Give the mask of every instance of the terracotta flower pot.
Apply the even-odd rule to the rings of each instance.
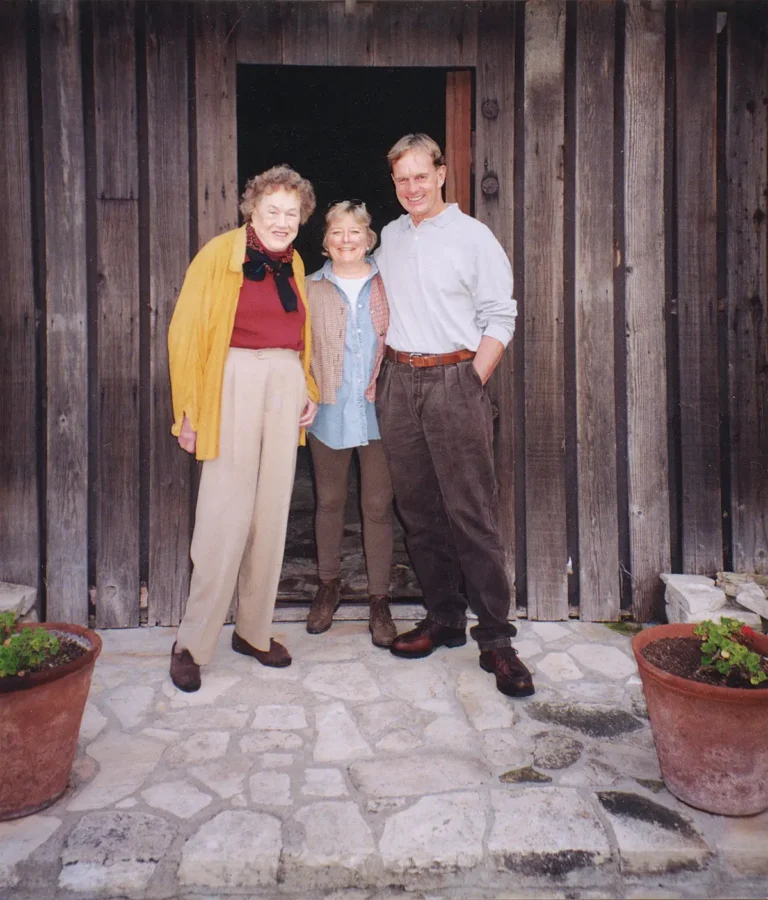
[[[687,804],[712,813],[737,816],[756,814],[768,809],[768,689],[748,689],[714,686],[685,679],[665,672],[647,661],[642,654],[643,648],[650,643],[663,638],[694,637],[694,624],[673,624],[653,627],[636,634],[632,644],[643,686],[651,726],[664,782],[671,793]]]
[[[36,812],[52,804],[65,791],[76,750],[81,721],[88,694],[95,661],[102,648],[101,638],[92,630],[77,625],[47,623],[28,627],[42,627],[58,636],[68,636],[88,646],[87,652],[77,659],[59,667],[23,677],[13,676],[0,679],[0,820],[16,818]]]

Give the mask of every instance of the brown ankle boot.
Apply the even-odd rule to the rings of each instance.
[[[175,686],[179,689],[186,692],[196,692],[201,686],[200,666],[196,664],[188,650],[176,651],[176,643],[173,644],[170,667],[170,676]]]
[[[319,634],[328,630],[331,626],[334,614],[340,603],[340,577],[328,582],[321,582],[320,586],[313,601],[307,618],[306,629],[310,634]]]
[[[372,641],[375,646],[382,647],[390,647],[397,636],[397,631],[391,616],[388,596],[370,596],[370,611],[369,630],[372,636]]]

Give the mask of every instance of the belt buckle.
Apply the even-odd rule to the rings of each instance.
[[[417,352],[409,352],[408,357],[408,363],[411,368],[415,368],[413,361],[413,357],[421,357],[425,355]]]

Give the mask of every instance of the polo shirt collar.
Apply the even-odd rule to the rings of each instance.
[[[440,228],[444,228],[456,219],[459,208],[457,203],[448,203],[446,209],[436,216],[428,218],[423,221],[419,227],[429,224]],[[403,230],[411,230],[416,228],[413,223],[410,214],[404,214],[400,219],[401,226]]]

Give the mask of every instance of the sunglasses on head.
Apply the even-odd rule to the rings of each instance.
[[[339,204],[347,203],[352,208],[358,208],[364,206],[364,202],[360,199],[348,199],[344,198],[342,199],[337,199],[330,202],[326,207],[326,211],[328,211],[335,206]]]

